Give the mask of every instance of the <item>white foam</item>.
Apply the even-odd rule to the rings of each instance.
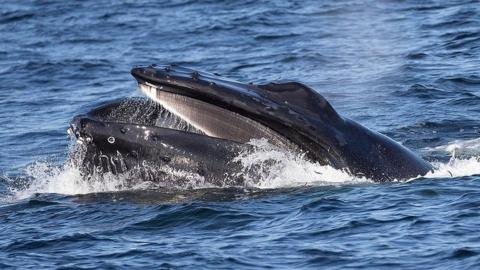
[[[476,175],[480,175],[480,161],[478,157],[471,157],[466,159],[462,159],[453,157],[447,164],[442,163],[438,162],[432,164],[436,169],[432,172],[424,176],[426,178],[445,178],[460,177]]]
[[[246,180],[246,184],[252,187],[269,189],[274,188],[320,185],[334,185],[350,183],[372,182],[365,178],[360,178],[352,176],[341,170],[337,170],[330,166],[323,166],[318,163],[309,161],[301,154],[285,151],[268,143],[267,140],[261,140],[253,140],[249,143],[254,147],[255,151],[242,153],[234,160],[241,163],[244,169],[243,176]]]
[[[433,165],[436,169],[432,172],[423,177],[430,178],[441,178],[460,177],[476,175],[480,175],[480,137],[475,139],[463,140],[455,140],[446,144],[432,148],[425,148],[424,150],[428,152],[447,152],[451,157],[448,163],[434,162]]]
[[[469,152],[475,154],[480,154],[480,138],[475,138],[477,139],[463,140],[455,140],[444,145],[439,146],[431,148],[426,148],[425,150],[430,152],[437,151],[442,151],[451,153],[455,155],[457,155],[465,152]]]
[[[340,185],[356,183],[371,183],[372,181],[365,178],[354,177],[341,170],[337,170],[329,166],[325,166],[306,160],[303,155],[286,151],[273,146],[265,140],[255,140],[250,143],[255,150],[242,153],[234,160],[242,165],[243,170],[240,174],[246,180],[245,187],[251,187],[265,189],[306,186],[331,185]],[[68,162],[62,166],[53,165],[47,162],[37,162],[26,168],[25,173],[32,180],[27,187],[11,190],[15,198],[20,199],[27,198],[37,193],[53,193],[70,195],[103,192],[111,192],[127,190],[138,190],[156,188],[150,183],[140,180],[133,184],[127,180],[129,176],[121,175],[105,174],[100,177],[93,177],[89,179],[85,179],[73,162]],[[458,140],[435,148],[434,151],[445,151],[451,153],[452,157],[448,163],[437,162],[433,164],[436,170],[427,174],[424,178],[447,178],[480,175],[480,162],[478,153],[474,156],[458,158],[454,154],[467,149],[477,149],[480,144],[480,139],[462,141]],[[166,171],[170,175],[185,179],[178,188],[194,189],[199,188],[213,187],[207,180],[197,175],[171,169]]]
[[[123,190],[123,184],[121,179],[111,176],[105,175],[101,181],[87,181],[82,177],[78,168],[69,163],[61,167],[53,165],[47,162],[36,162],[26,168],[25,172],[32,180],[26,188],[22,189],[16,189],[12,190],[17,199],[22,199],[27,198],[37,193],[53,193],[70,195],[77,194],[84,194],[98,192],[118,191]]]

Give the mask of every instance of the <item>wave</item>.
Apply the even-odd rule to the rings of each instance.
[[[343,185],[365,183],[373,183],[372,180],[353,176],[344,171],[335,169],[330,166],[324,166],[306,159],[304,155],[279,149],[271,145],[266,140],[255,140],[250,142],[255,150],[239,154],[234,161],[240,163],[243,169],[239,174],[232,177],[243,177],[243,188],[262,189],[272,189],[308,186]],[[43,162],[37,162],[29,166],[25,170],[26,177],[21,179],[25,182],[22,186],[17,184],[10,188],[13,200],[28,198],[39,193],[51,193],[71,195],[106,192],[113,192],[137,190],[149,190],[163,188],[158,183],[146,181],[139,178],[132,180],[132,175],[123,174],[117,175],[107,173],[100,176],[85,178],[74,162],[70,161],[61,166]],[[447,162],[433,162],[434,171],[424,176],[408,180],[407,182],[421,178],[452,178],[475,175],[480,175],[480,138],[468,140],[456,140],[440,146],[423,149],[428,152],[449,152],[452,158]],[[182,179],[175,188],[182,190],[212,188],[228,188],[229,185],[213,186],[199,176],[172,169],[166,173]],[[225,183],[233,182],[226,179]]]
[[[425,178],[443,178],[458,177],[476,175],[480,175],[480,137],[475,139],[461,140],[455,140],[448,143],[447,144],[434,147],[428,147],[423,150],[430,152],[445,152],[450,154],[451,158],[447,163],[437,162],[433,162],[435,169],[434,171],[426,175]]]
[[[365,178],[360,178],[349,175],[347,172],[336,169],[330,166],[323,166],[318,163],[307,160],[303,154],[282,150],[271,145],[265,140],[253,140],[249,143],[254,147],[255,151],[242,153],[236,157],[236,161],[242,164],[243,169],[242,174],[246,181],[246,185],[251,187],[267,189],[317,185],[329,185],[366,182],[372,182]]]

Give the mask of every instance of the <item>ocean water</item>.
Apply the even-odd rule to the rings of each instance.
[[[145,268],[238,269],[267,268],[298,269],[362,269],[401,268],[474,269],[480,266],[480,1],[474,1],[152,1],[15,1],[5,0],[0,9],[0,268],[123,269]],[[257,142],[258,152],[237,157],[245,167],[261,166],[264,174],[239,187],[212,187],[185,176],[190,185],[173,188],[153,188],[139,180],[136,185],[127,185],[120,176],[109,176],[97,181],[86,181],[68,160],[76,148],[65,132],[71,118],[109,100],[129,96],[141,96],[129,71],[132,66],[152,63],[176,63],[247,82],[298,80],[316,89],[329,100],[339,113],[397,140],[434,164],[437,169],[427,176],[407,181],[380,184],[313,163],[291,153],[282,153]]]

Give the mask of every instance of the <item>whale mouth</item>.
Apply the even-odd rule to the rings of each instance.
[[[255,139],[265,139],[272,144],[283,148],[292,147],[291,143],[284,137],[260,123],[239,114],[209,103],[190,97],[179,94],[173,93],[171,87],[167,85],[156,85],[146,82],[141,82],[139,86],[140,91],[171,114],[172,118],[174,116],[177,122],[181,122],[183,127],[189,127],[186,131],[220,139],[232,141],[238,143],[247,143]]]
[[[205,133],[197,129],[159,104],[147,98],[141,97],[134,98],[126,98],[110,102],[91,111],[85,115],[82,115],[76,118],[88,118],[103,123],[128,124],[143,127],[162,128],[169,129],[202,135],[205,135]]]
[[[78,143],[83,144],[88,144],[95,141],[100,137],[104,135],[109,136],[114,134],[109,126],[115,126],[120,129],[126,126],[133,126],[143,129],[147,134],[150,130],[157,129],[169,129],[192,134],[205,135],[202,131],[197,129],[164,108],[161,105],[146,98],[125,98],[109,102],[90,111],[86,114],[82,114],[74,117],[67,132],[76,137]]]
[[[107,103],[92,110],[85,114],[74,117],[70,124],[68,132],[76,137],[78,144],[82,145],[82,156],[79,160],[84,175],[91,175],[97,172],[109,172],[116,174],[131,171],[135,173],[138,171],[141,178],[149,179],[153,175],[162,175],[172,169],[184,172],[191,172],[217,180],[240,170],[233,158],[244,151],[250,151],[254,148],[250,143],[257,139],[264,139],[274,147],[286,150],[296,150],[298,147],[279,134],[263,124],[222,107],[188,96],[179,94],[180,89],[172,86],[139,82],[139,89],[147,96],[139,98],[127,98]]]
[[[94,141],[95,137],[107,130],[102,127],[106,125],[131,125],[147,130],[153,130],[157,128],[173,130],[185,133],[189,133],[195,136],[201,136],[244,144],[256,139],[265,139],[272,145],[285,149],[296,149],[295,145],[276,132],[258,122],[239,114],[197,99],[166,91],[169,86],[153,85],[147,82],[139,84],[139,89],[148,97],[140,98],[126,98],[108,103],[96,108],[84,115],[79,115],[72,120],[68,132],[74,135],[79,143]],[[85,122],[96,127],[87,131]]]

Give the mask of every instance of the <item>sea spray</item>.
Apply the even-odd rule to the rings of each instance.
[[[167,188],[172,188],[181,190],[211,188],[227,188],[232,186],[228,183],[239,183],[226,178],[224,182],[214,186],[201,176],[172,168],[161,168],[165,182],[159,181],[147,181],[152,178],[158,179],[159,175],[147,177],[143,179],[133,172],[114,174],[108,172],[86,176],[82,174],[80,168],[76,164],[75,159],[81,158],[81,151],[71,148],[71,158],[61,166],[43,161],[38,161],[26,167],[25,172],[26,178],[16,179],[25,183],[12,185],[11,191],[16,199],[24,199],[38,193],[54,193],[70,195],[103,192],[113,192],[129,190],[147,190]],[[242,165],[242,171],[232,177],[243,178],[243,188],[275,189],[280,188],[306,186],[339,185],[365,183],[374,183],[370,180],[352,176],[341,170],[337,170],[330,166],[324,166],[306,159],[303,154],[286,151],[271,145],[265,140],[253,140],[249,144],[253,146],[253,151],[240,152],[234,161]],[[467,141],[455,141],[443,146],[435,147],[435,151],[448,151],[451,157],[448,163],[434,162],[435,170],[420,178],[446,178],[467,176],[480,174],[480,162],[477,151],[475,156],[457,157],[457,153],[464,153],[465,149],[475,148],[473,143],[479,140],[469,140]],[[158,168],[148,168],[149,164],[144,164],[144,170],[154,174]],[[415,178],[408,181],[419,179]]]

